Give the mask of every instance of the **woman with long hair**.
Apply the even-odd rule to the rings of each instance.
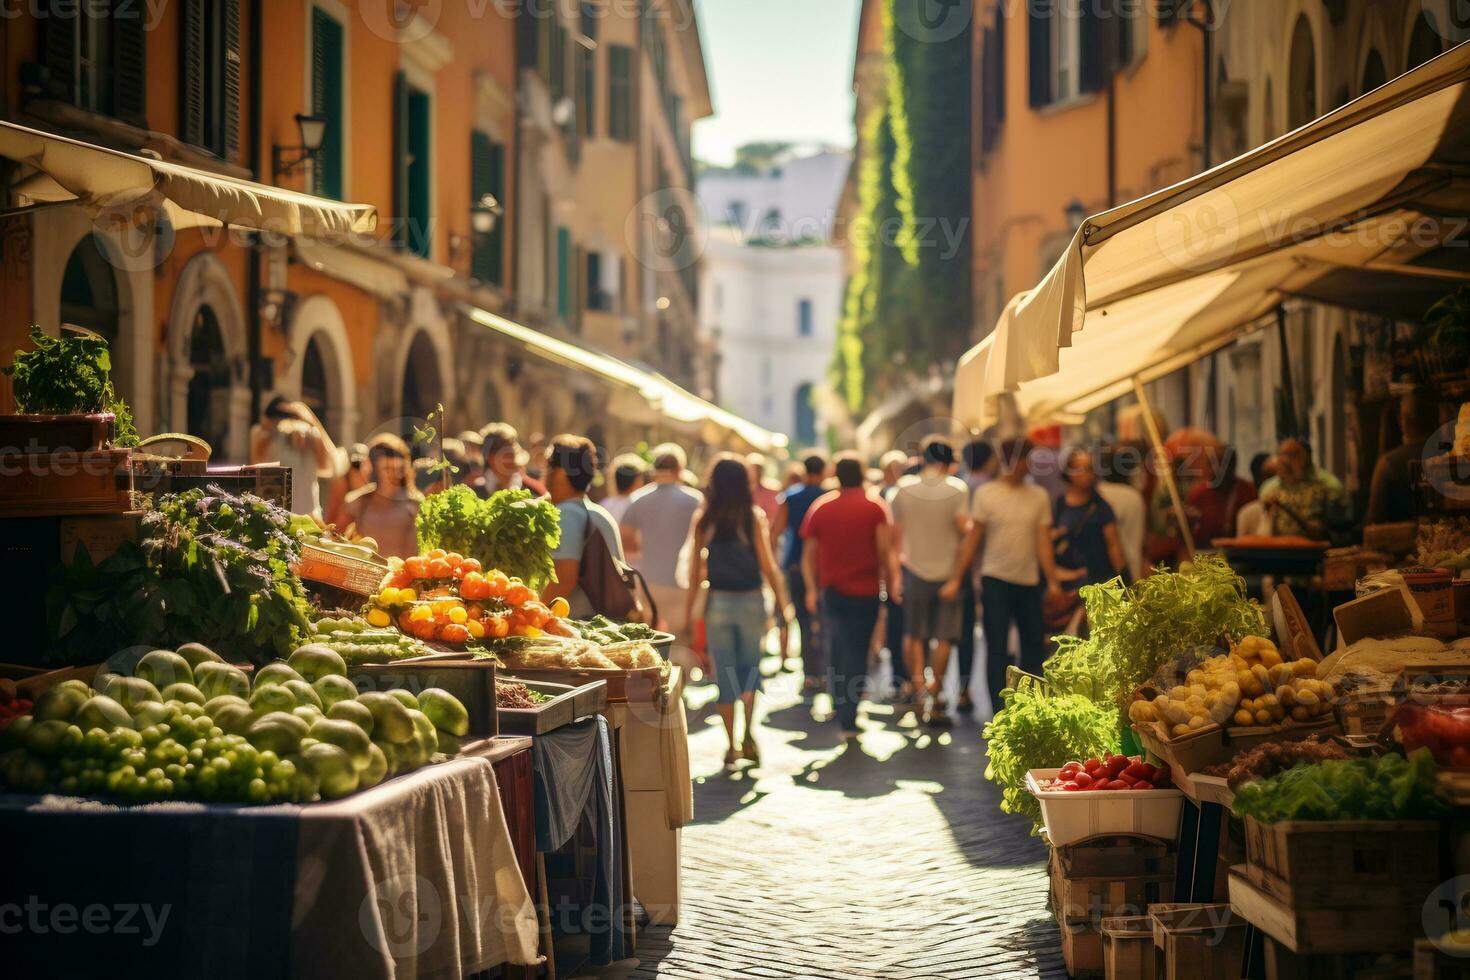
[[[755,699],[761,680],[759,665],[768,618],[762,583],[768,584],[776,597],[780,656],[784,658],[788,639],[788,607],[785,584],[773,554],[766,519],[754,501],[748,469],[744,461],[731,454],[723,454],[711,469],[702,507],[694,514],[688,547],[691,558],[690,583],[686,601],[686,621],[692,621],[695,604],[706,581],[709,589],[705,617],[707,643],[719,689],[717,707],[730,741],[725,763],[732,768],[741,757],[759,764],[759,750],[754,737]],[[744,736],[737,739],[735,703],[744,705]]]
[[[417,554],[416,521],[422,497],[414,485],[410,450],[402,439],[390,433],[380,433],[367,442],[372,481],[349,494],[344,506],[358,535],[375,539],[378,552],[384,556],[409,557]]]

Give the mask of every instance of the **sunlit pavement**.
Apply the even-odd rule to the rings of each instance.
[[[637,967],[625,963],[604,976],[704,978],[732,977],[897,978],[1064,977],[1057,931],[1046,910],[1045,850],[1023,819],[999,813],[997,790],[983,778],[984,756],[977,723],[960,718],[950,730],[926,728],[887,704],[865,704],[861,739],[844,745],[832,720],[814,720],[812,706],[798,698],[799,674],[783,673],[767,681],[758,732],[763,764],[724,771],[725,737],[712,705],[713,687],[690,691],[695,822],[683,834],[683,914],[676,929],[650,927],[639,934]]]

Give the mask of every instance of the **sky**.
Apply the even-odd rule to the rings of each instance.
[[[719,165],[733,162],[735,149],[743,143],[772,140],[825,143],[849,148],[853,141],[851,80],[860,0],[695,0],[716,115],[695,124],[694,149],[696,158]]]

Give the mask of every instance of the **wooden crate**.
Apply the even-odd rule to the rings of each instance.
[[[1172,843],[1154,838],[1132,835],[1107,835],[1080,841],[1074,844],[1053,849],[1061,874],[1069,878],[1119,878],[1144,876],[1173,877],[1175,870],[1175,853]]]
[[[1374,908],[1338,909],[1305,909],[1293,907],[1261,889],[1250,880],[1242,866],[1230,870],[1229,881],[1230,906],[1235,912],[1292,952],[1302,954],[1326,954],[1397,951],[1407,948],[1420,929],[1422,903]]]
[[[103,448],[114,440],[116,417],[111,413],[46,415],[34,414],[0,414],[0,452],[7,454],[18,453],[39,454],[67,451],[77,452]]]
[[[1053,850],[1051,862],[1053,910],[1062,921],[1079,921],[1097,922],[1104,918],[1143,915],[1150,904],[1159,902],[1172,890],[1174,879],[1172,868],[1165,874],[1142,874],[1102,877],[1069,877],[1063,871],[1058,850]]]
[[[0,456],[0,517],[34,517],[121,513],[133,509],[133,484],[130,463],[131,451],[125,448],[43,454],[12,454]]]
[[[456,697],[465,707],[469,716],[469,737],[484,738],[499,735],[498,711],[495,693],[496,661],[487,660],[449,660],[430,662],[406,662],[377,665],[360,665],[349,668],[349,677],[360,691],[404,689],[415,695],[428,688],[441,688]]]
[[[301,549],[301,557],[291,569],[303,580],[322,583],[361,596],[368,596],[377,592],[389,570],[388,564],[343,554],[305,541]]]
[[[1068,973],[1073,977],[1100,977],[1104,975],[1103,943],[1102,934],[1087,921],[1059,923],[1062,941],[1063,958]]]
[[[1187,904],[1164,903],[1152,906],[1148,911],[1152,920],[1155,955],[1154,976],[1159,980],[1239,980],[1244,955],[1245,921],[1233,913],[1230,906],[1222,903]]]
[[[521,683],[531,690],[550,696],[551,700],[540,703],[530,709],[498,707],[497,712],[499,730],[502,735],[541,735],[599,711],[606,707],[606,685],[602,681],[578,687],[505,675],[498,677],[498,683]],[[600,691],[600,705],[593,710],[583,710],[597,704]]]
[[[1151,915],[1104,918],[1101,923],[1104,969],[1106,980],[1154,980],[1155,958]]]
[[[1292,952],[1274,939],[1266,937],[1264,941],[1265,980],[1413,980],[1413,958],[1411,952],[1314,955],[1303,955]]]
[[[1447,940],[1442,939],[1437,942],[1426,939],[1419,939],[1414,944],[1412,957],[1413,969],[1412,980],[1470,980],[1470,944],[1450,946]]]
[[[1436,821],[1339,821],[1263,823],[1249,816],[1245,819],[1247,875],[1259,889],[1293,907],[1319,909],[1360,909],[1411,902],[1418,907],[1440,881],[1440,824]]]

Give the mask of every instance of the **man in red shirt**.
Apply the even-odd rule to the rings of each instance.
[[[839,456],[835,469],[840,488],[814,501],[799,530],[804,543],[802,566],[808,610],[822,615],[822,633],[828,644],[828,686],[844,737],[857,736],[858,704],[865,688],[869,645],[878,617],[883,578],[889,562],[890,520],[887,507],[863,488],[864,466],[855,453]]]

